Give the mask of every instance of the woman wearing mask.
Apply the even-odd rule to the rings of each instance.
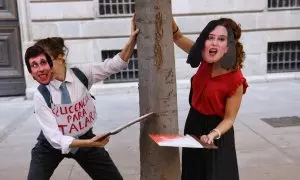
[[[182,35],[175,21],[173,21],[173,38],[176,45],[186,52],[188,56],[187,62],[194,68],[198,68],[197,72],[191,79],[191,86],[189,98],[190,106],[190,110],[185,125],[184,134],[189,134],[198,137],[203,141],[210,144],[215,143],[218,149],[201,149],[183,148],[182,155],[182,180],[239,180],[237,159],[236,155],[233,125],[241,104],[243,94],[245,93],[248,86],[241,70],[243,66],[244,56],[243,46],[239,41],[241,34],[241,29],[239,25],[231,19],[226,18],[222,18],[208,23],[195,42]]]

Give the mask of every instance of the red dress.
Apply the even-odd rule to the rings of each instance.
[[[219,124],[223,120],[227,98],[232,96],[240,85],[244,86],[244,94],[248,86],[244,77],[240,70],[217,76],[212,78],[211,75],[212,69],[212,65],[205,62],[202,62],[197,72],[192,79],[191,91],[190,94],[190,102],[191,106],[185,125],[184,134],[189,134],[198,137],[202,135],[207,134]],[[232,128],[222,135],[220,139],[213,141],[218,147],[218,149],[207,149],[185,148],[182,149],[182,175],[181,180],[239,180],[238,165],[235,147],[234,132],[233,126]]]

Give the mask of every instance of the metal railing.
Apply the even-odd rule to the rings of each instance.
[[[111,75],[110,77],[105,80],[104,79],[104,83],[111,83],[130,82],[134,82],[138,81],[138,67],[137,54],[137,50],[134,50],[133,54],[130,58],[128,66],[129,67],[116,74]],[[121,51],[119,50],[103,50],[102,53],[102,57],[103,61],[108,58],[112,58],[113,57],[118,53]]]
[[[99,0],[99,14],[100,16],[113,15],[129,15],[134,13],[135,11],[134,7],[135,3],[135,1],[133,0]]]
[[[289,9],[300,8],[300,0],[268,0],[268,8],[271,9]]]
[[[296,72],[300,71],[300,41],[290,41],[286,42],[274,42],[268,43],[267,64],[267,71],[268,73],[289,72]]]

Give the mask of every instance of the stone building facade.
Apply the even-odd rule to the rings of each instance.
[[[16,2],[17,17],[13,20],[17,28],[15,40],[15,47],[21,47],[17,59],[22,62],[17,68],[24,82],[20,90],[30,98],[36,85],[23,64],[22,68],[24,50],[36,41],[42,38],[54,36],[60,36],[66,39],[66,43],[69,49],[67,60],[69,65],[98,61],[102,61],[105,57],[109,57],[118,52],[125,44],[130,32],[130,22],[134,6],[134,0],[0,0],[0,7],[14,6],[12,2]],[[300,0],[294,0],[200,0],[172,0],[172,6],[174,17],[182,32],[191,38],[196,39],[201,30],[210,20],[221,17],[229,17],[240,23],[243,30],[242,40],[246,54],[244,73],[249,79],[263,81],[271,79],[288,78],[297,78],[300,70]],[[135,54],[129,69],[118,75],[110,78],[103,84],[95,85],[94,90],[106,86],[114,87],[121,83],[107,84],[111,82],[134,82],[126,84],[134,84],[138,75],[137,58]],[[185,61],[187,55],[175,46],[177,80],[188,80],[195,71],[188,66]],[[12,53],[8,53],[9,57],[0,58],[0,68],[2,68],[1,59],[15,58]],[[6,32],[0,23],[0,36]],[[0,22],[5,20],[0,8]],[[0,85],[2,74],[0,70]]]

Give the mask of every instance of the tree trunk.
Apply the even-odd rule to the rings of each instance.
[[[172,30],[172,19],[171,0],[136,0],[135,4],[136,20],[137,26],[140,30],[137,42],[138,51],[139,77],[140,114],[143,115],[152,111],[158,114],[158,118],[141,123],[140,134],[140,164],[141,168],[140,175],[141,180],[180,180],[180,169],[179,148],[160,147],[150,139],[149,134],[178,134],[178,120],[177,101],[176,78],[175,67],[174,48]]]

